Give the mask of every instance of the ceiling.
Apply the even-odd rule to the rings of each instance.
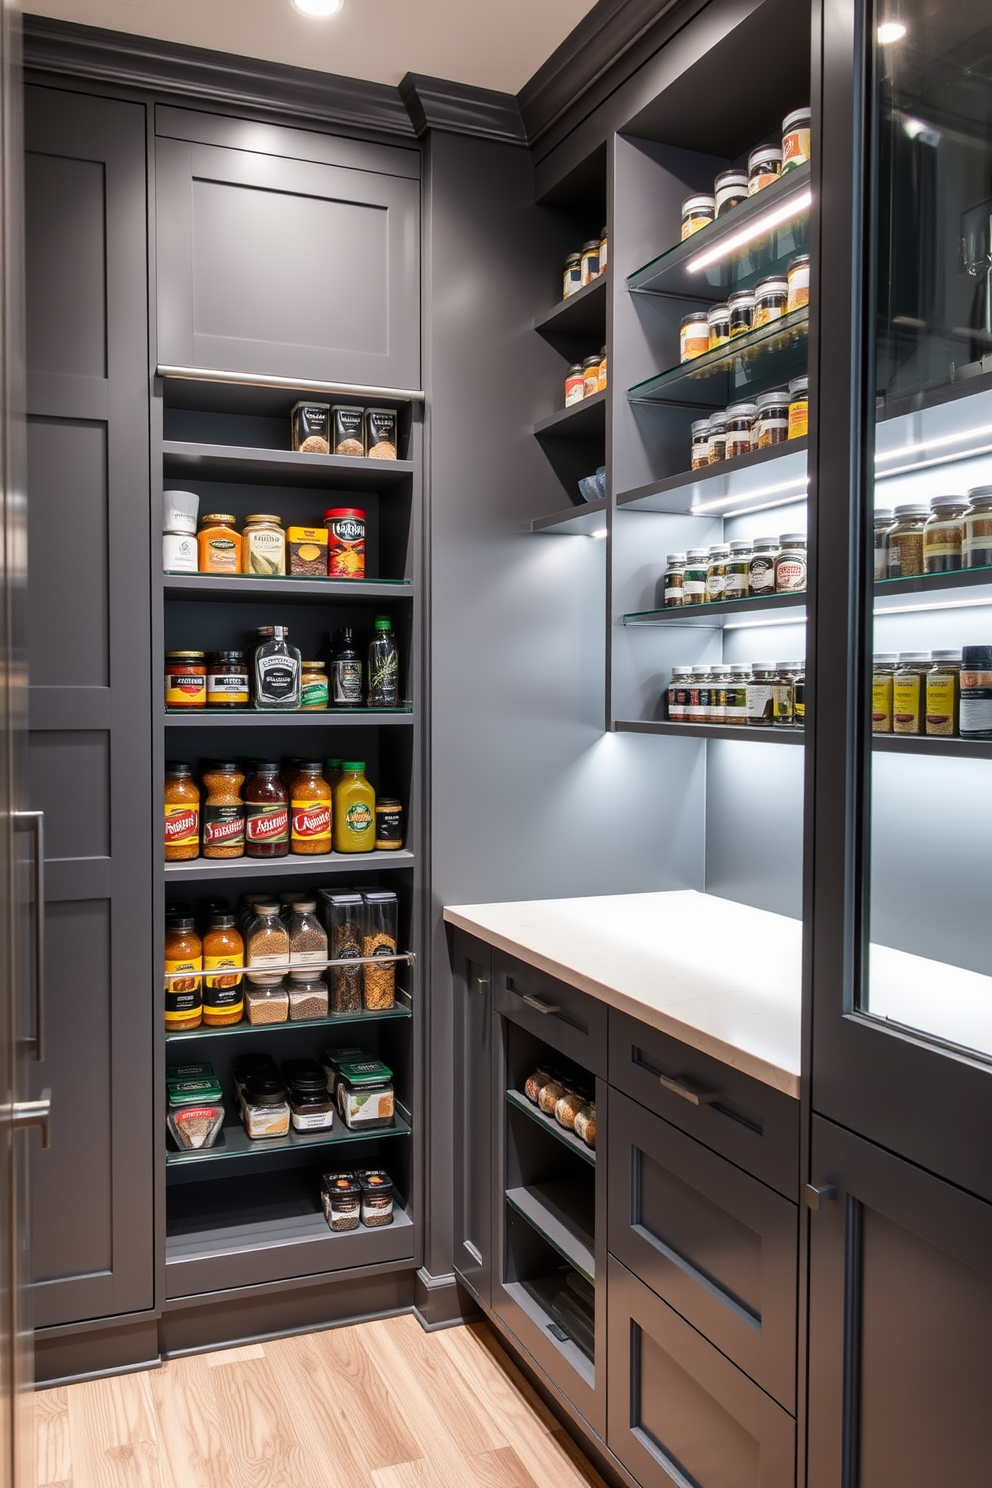
[[[302,15],[289,0],[23,0],[24,9],[39,15],[394,85],[409,71],[511,93],[517,92],[594,4],[594,0],[418,0],[347,0],[338,15],[321,20]]]

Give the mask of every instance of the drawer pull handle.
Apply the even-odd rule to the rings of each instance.
[[[479,977],[475,977],[475,989],[478,995],[484,995],[489,992],[490,984],[488,978]]]
[[[808,1208],[812,1211],[817,1212],[823,1203],[836,1200],[837,1192],[835,1185],[826,1184],[822,1185],[806,1184],[805,1189],[805,1200]]]
[[[674,1078],[659,1074],[658,1078],[663,1087],[691,1104],[698,1106],[715,1102],[719,1099],[719,1093],[702,1090],[682,1078]]]
[[[534,995],[523,993],[516,993],[526,1005],[543,1015],[552,1015],[560,1013],[560,1007]]]

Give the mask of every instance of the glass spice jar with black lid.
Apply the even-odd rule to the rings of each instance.
[[[237,650],[209,652],[207,656],[206,667],[206,704],[208,708],[231,709],[246,709],[249,705],[249,679],[245,652]]]

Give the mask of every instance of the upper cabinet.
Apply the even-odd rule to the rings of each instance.
[[[158,300],[158,365],[412,390],[420,387],[420,152],[160,106],[156,113]]]

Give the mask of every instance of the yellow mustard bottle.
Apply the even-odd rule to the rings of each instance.
[[[364,776],[365,763],[343,761],[341,767],[341,775],[333,790],[333,848],[335,852],[349,853],[372,852],[375,845],[375,791]]]

